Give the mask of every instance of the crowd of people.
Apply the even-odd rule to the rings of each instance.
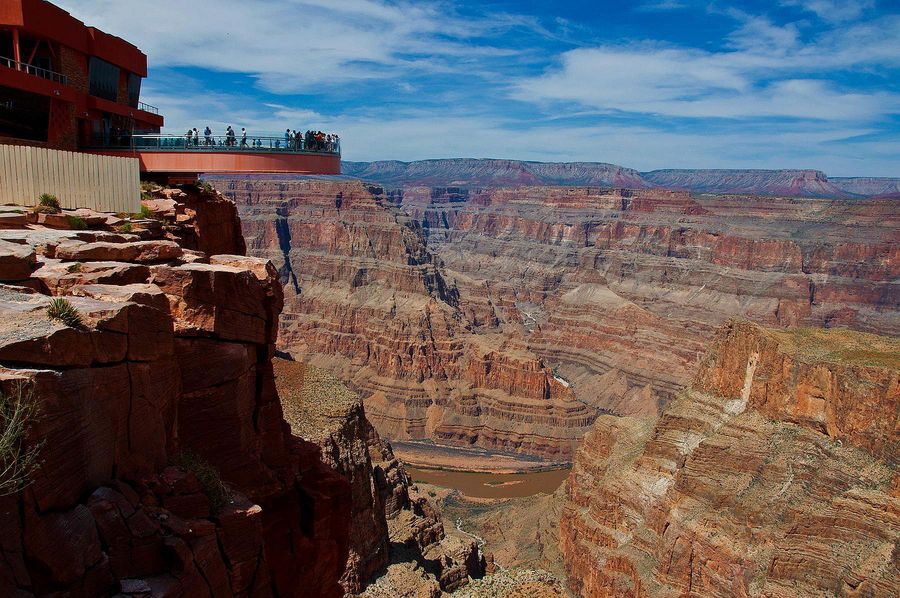
[[[189,129],[184,136],[186,147],[215,147],[219,146],[234,147],[241,149],[260,149],[264,147],[271,149],[293,151],[340,152],[340,137],[336,134],[327,134],[320,131],[307,130],[305,133],[287,128],[282,138],[262,137],[248,137],[246,129],[242,127],[239,134],[230,126],[226,127],[225,134],[217,139],[210,127],[206,126],[201,135],[197,128]]]

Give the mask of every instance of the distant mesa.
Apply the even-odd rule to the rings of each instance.
[[[686,169],[668,169],[643,172],[613,164],[594,162],[549,163],[512,160],[457,158],[408,162],[392,161],[358,162],[342,162],[343,174],[387,185],[418,186],[464,186],[489,187],[531,185],[596,186],[639,189],[660,187],[702,193],[748,194],[793,197],[838,198],[873,197],[885,198],[900,197],[900,178],[878,177],[829,177],[823,172],[816,170]]]

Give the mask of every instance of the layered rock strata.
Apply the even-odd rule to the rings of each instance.
[[[503,335],[491,305],[467,302],[445,275],[442,265],[427,249],[422,227],[408,219],[395,205],[398,198],[358,182],[318,180],[251,182],[221,179],[212,181],[238,204],[250,253],[272,260],[278,268],[286,295],[279,346],[339,375],[363,395],[367,415],[382,435],[394,440],[427,439],[446,444],[473,445],[493,450],[523,452],[559,460],[571,460],[577,441],[593,420],[595,410],[579,402],[522,340]]]
[[[896,543],[900,527],[897,464],[897,415],[900,410],[900,344],[897,339],[838,329],[769,330],[747,322],[731,322],[718,332],[692,383],[655,421],[649,418],[601,416],[584,441],[567,484],[567,498],[561,520],[561,545],[572,589],[586,598],[604,596],[892,596],[900,593]]]
[[[402,207],[426,230],[428,244],[474,314],[490,307],[507,336],[517,335],[547,364],[558,366],[561,377],[571,384],[576,398],[604,412],[619,414],[655,413],[687,382],[715,328],[731,317],[744,317],[769,325],[848,326],[860,330],[898,334],[900,255],[896,202],[803,200],[723,196],[692,196],[686,192],[532,187],[468,192],[463,201],[444,190],[413,188],[403,190]]]
[[[683,191],[550,187],[525,187],[484,189],[407,187],[395,192],[344,180],[218,179],[213,183],[238,202],[251,253],[275,261],[288,293],[280,343],[349,381],[364,395],[368,417],[385,437],[396,440],[418,440],[522,453],[558,460],[570,460],[574,446],[598,414],[655,414],[685,386],[718,325],[736,316],[773,326],[842,326],[898,335],[900,255],[896,201],[786,199],[719,195],[695,196]]]
[[[165,596],[339,596],[349,547],[349,484],[321,459],[319,446],[294,438],[282,416],[271,364],[283,294],[275,269],[265,260],[237,255],[208,255],[153,236],[152,226],[125,234],[99,230],[67,231],[27,225],[0,231],[0,241],[17,266],[3,268],[0,294],[0,386],[4,408],[30,403],[36,409],[14,446],[37,449],[38,468],[29,473],[27,485],[0,499],[0,592],[4,595],[49,595],[92,596],[117,594]],[[215,226],[198,225],[195,247],[239,249],[233,239],[218,239]],[[68,319],[47,317],[53,297],[69,302]]]
[[[287,420],[294,435],[318,444],[324,461],[350,483],[351,523],[350,554],[341,583],[347,593],[375,596],[391,587],[398,592],[393,595],[411,595],[439,596],[442,591],[451,591],[463,586],[471,579],[483,577],[485,570],[484,560],[475,541],[446,532],[441,515],[425,497],[421,496],[400,463],[394,456],[389,443],[383,442],[367,419],[360,398],[332,375],[303,363],[278,359],[275,364],[276,380]]]

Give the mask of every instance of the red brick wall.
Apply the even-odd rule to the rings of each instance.
[[[61,67],[61,71],[68,79],[69,85],[82,93],[87,93],[88,89],[88,75],[87,60],[86,56],[72,49],[65,46],[59,46],[59,52]]]
[[[77,149],[77,127],[75,109],[75,105],[57,100],[51,100],[48,139],[48,148],[73,151]]]

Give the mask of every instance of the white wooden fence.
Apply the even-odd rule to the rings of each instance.
[[[36,204],[40,195],[46,193],[56,195],[63,208],[90,208],[98,211],[135,213],[140,211],[140,193],[139,160],[135,158],[112,157],[26,146],[10,145],[0,145],[0,205],[9,204],[32,206]]]

